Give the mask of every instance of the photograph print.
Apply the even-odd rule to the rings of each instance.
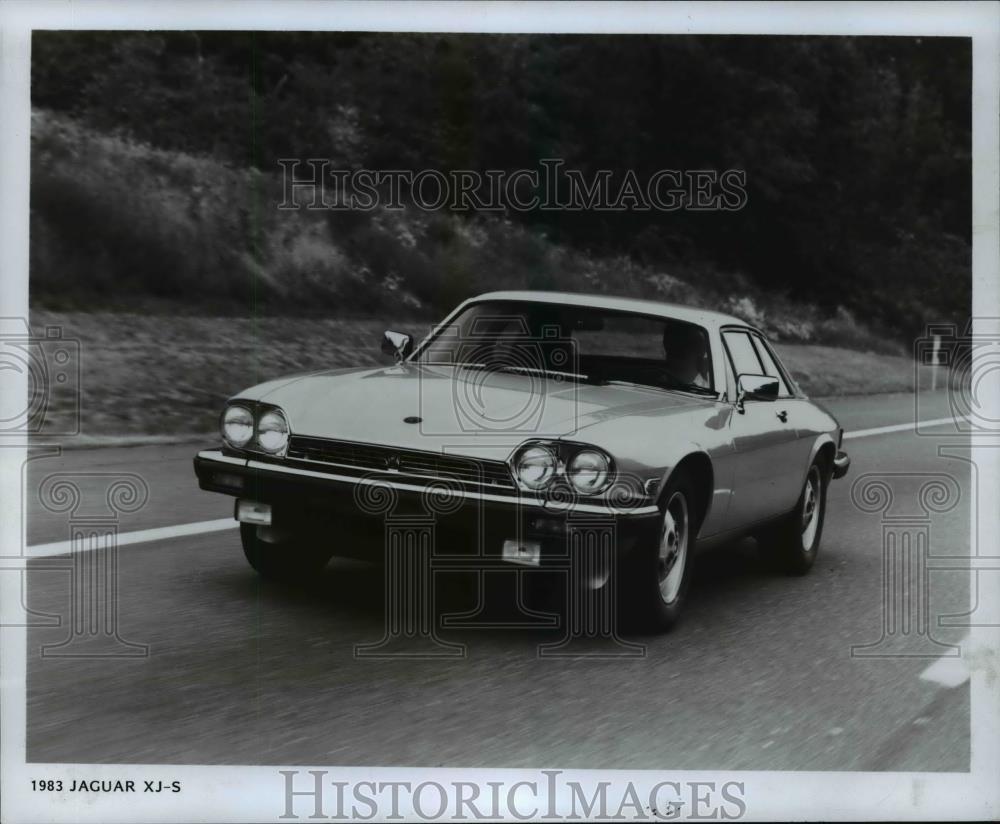
[[[30,35],[29,314],[4,320],[9,361],[28,375],[24,466],[25,766],[45,765],[44,802],[127,804],[144,789],[107,765],[139,765],[164,806],[187,789],[186,765],[262,767],[262,818],[386,819],[399,805],[417,819],[574,819],[754,818],[755,798],[744,772],[907,774],[975,773],[971,638],[998,618],[994,535],[976,513],[981,478],[971,448],[996,418],[971,367],[1000,330],[973,318],[973,38],[964,35],[713,34],[296,30],[285,30],[37,28]],[[471,797],[440,778],[441,794],[337,777],[346,767],[529,772],[536,793],[478,786]],[[574,771],[659,771],[675,780],[581,785]]]

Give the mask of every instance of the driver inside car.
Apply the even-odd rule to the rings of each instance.
[[[707,342],[697,328],[688,324],[672,323],[665,327],[663,335],[663,345],[666,370],[670,377],[680,382],[711,389],[709,352]]]

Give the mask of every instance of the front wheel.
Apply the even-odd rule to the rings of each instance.
[[[278,533],[270,528],[263,528],[250,524],[240,524],[240,532],[244,554],[250,566],[264,578],[287,582],[301,582],[320,572],[329,561],[332,553],[321,549],[298,536]]]
[[[691,580],[697,525],[697,502],[694,485],[686,473],[670,480],[662,501],[660,527],[654,540],[643,546],[636,547],[636,553],[623,577],[624,588],[621,599],[624,605],[632,604],[636,617],[646,629],[661,632],[672,628],[679,619]]]
[[[777,525],[759,538],[759,543],[764,553],[776,566],[788,573],[802,575],[809,571],[815,560],[820,544],[826,505],[826,496],[829,474],[821,460],[817,459],[809,468],[801,494],[794,510]]]

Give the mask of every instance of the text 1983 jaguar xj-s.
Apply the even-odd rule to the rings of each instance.
[[[802,574],[812,566],[820,543],[828,482],[847,473],[850,459],[841,449],[843,431],[833,417],[803,395],[760,332],[732,316],[649,301],[563,293],[497,292],[466,300],[417,346],[402,333],[386,332],[381,347],[395,362],[382,368],[339,369],[274,380],[247,389],[230,399],[221,413],[222,448],[199,452],[194,463],[201,488],[234,496],[246,559],[263,576],[286,578],[313,575],[335,554],[380,557],[387,520],[418,514],[435,522],[435,553],[455,553],[491,564],[545,568],[564,563],[570,538],[581,530],[611,535],[612,570],[586,577],[590,587],[615,586],[618,603],[636,611],[648,628],[665,629],[674,623],[685,598],[695,549],[749,534],[785,570]]]

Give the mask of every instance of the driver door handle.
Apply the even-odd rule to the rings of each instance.
[[[788,416],[787,411],[783,410],[779,410],[776,414],[778,418],[782,423],[786,423]]]

